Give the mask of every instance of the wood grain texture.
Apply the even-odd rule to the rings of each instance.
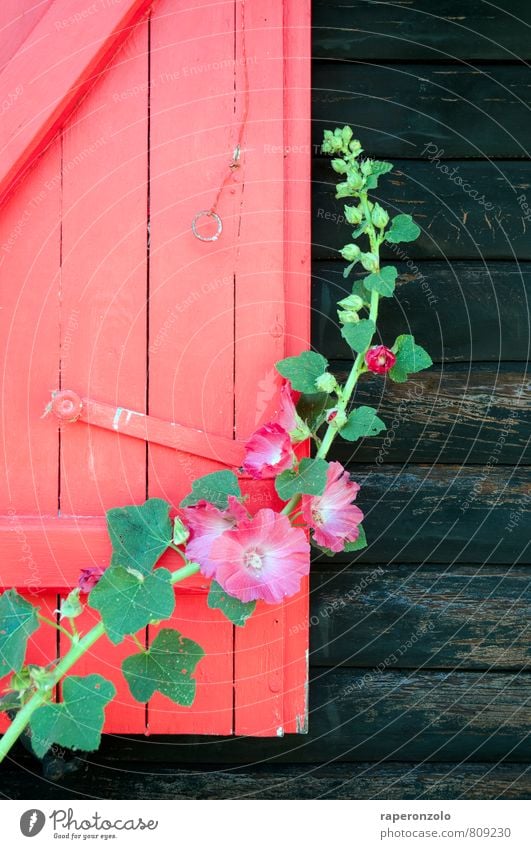
[[[354,464],[348,468],[353,477],[362,486],[356,501],[365,514],[364,524],[370,545],[356,556],[339,553],[330,563],[334,571],[343,562],[384,563],[506,563],[529,562],[527,526],[531,501],[529,494],[529,476],[526,468],[496,466],[408,465],[390,465],[380,469]]]
[[[530,661],[528,626],[531,602],[531,570],[517,567],[492,567],[481,564],[475,567],[469,566],[452,567],[438,566],[359,567],[335,573],[314,570],[311,584],[311,642],[310,663],[314,666],[341,666],[400,668],[423,668],[513,670],[528,668]]]
[[[370,60],[366,62],[351,61],[343,63],[318,61],[313,64],[313,115],[312,132],[314,144],[320,146],[324,129],[346,124],[352,126],[355,135],[372,155],[392,158],[420,158],[428,145],[436,145],[430,151],[442,149],[446,158],[520,157],[525,159],[529,154],[528,128],[531,100],[527,67],[487,65],[479,67],[463,65],[422,65],[417,64],[379,65]]]
[[[198,799],[373,799],[390,800],[527,799],[531,791],[531,769],[523,764],[434,764],[372,763],[295,766],[260,766],[235,769],[231,768],[184,769],[162,767],[158,765],[123,763],[119,771],[110,766],[101,765],[79,766],[79,772],[61,777],[63,761],[46,763],[44,777],[37,772],[34,764],[23,762],[18,766],[11,764],[3,768],[3,776],[10,793],[0,793],[0,798],[23,799],[56,799],[59,791],[62,799],[162,799],[175,800]]]
[[[355,462],[382,464],[406,462],[410,463],[485,464],[494,455],[499,465],[528,465],[531,461],[528,416],[530,396],[525,365],[453,364],[449,366],[435,367],[410,377],[407,383],[399,384],[368,373],[359,381],[354,398],[354,406],[369,404],[375,408],[388,429],[377,436],[361,439],[354,443],[338,438],[332,447],[330,455],[344,464]],[[343,383],[347,376],[344,364],[332,363],[332,369]]]
[[[460,59],[513,61],[529,58],[531,54],[528,36],[528,27],[531,23],[528,0],[509,0],[499,5],[477,0],[467,0],[466,6],[459,0],[442,0],[435,5],[429,0],[412,0],[406,3],[386,2],[369,3],[364,0],[314,0],[313,39],[313,53],[317,57],[349,59],[354,56],[371,60],[396,60],[410,62],[418,60],[437,61],[452,61]]]
[[[415,261],[397,262],[393,261],[399,272],[394,299],[381,299],[378,325],[384,339],[391,341],[403,332],[413,333],[419,342],[427,348],[435,362],[528,361],[531,333],[528,317],[531,294],[531,265],[527,263],[481,262],[449,262]],[[347,264],[340,258],[337,262],[315,261],[313,267],[312,310],[312,340],[315,347],[330,359],[349,359],[350,353],[337,328],[337,301],[350,293],[353,281],[364,276],[365,272],[358,272],[345,281],[342,273]],[[348,228],[344,226],[342,238],[349,238]]]
[[[384,258],[405,261],[418,258],[442,260],[470,259],[480,261],[491,259],[514,259],[525,260],[531,258],[531,241],[528,234],[529,222],[524,219],[527,214],[518,201],[522,194],[529,204],[531,182],[527,163],[514,161],[471,162],[466,160],[448,162],[408,161],[394,160],[394,170],[381,179],[379,187],[373,194],[391,214],[406,213],[413,215],[421,230],[420,238],[412,243],[398,246],[399,250],[383,249]],[[315,160],[313,172],[313,252],[315,259],[337,258],[337,252],[349,239],[349,227],[337,223],[343,212],[344,202],[335,200],[335,182],[329,162]]]
[[[309,735],[254,740],[251,746],[249,738],[157,737],[157,746],[147,748],[144,740],[114,741],[106,738],[99,756],[109,764],[127,761],[145,761],[149,756],[152,763],[209,764],[232,764],[323,763],[331,759],[350,762],[390,760],[411,762],[427,760],[435,762],[461,764],[467,760],[496,764],[503,759],[516,763],[529,763],[531,756],[528,721],[531,681],[528,673],[508,673],[344,670],[314,669],[310,686]]]

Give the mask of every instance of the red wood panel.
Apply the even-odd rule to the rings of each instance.
[[[112,65],[63,130],[63,205],[61,299],[61,386],[118,406],[145,411],[146,375],[147,116],[148,23],[139,24],[112,61]],[[60,505],[62,515],[101,516],[111,506],[143,502],[146,493],[145,446],[140,440],[80,424],[62,426],[61,445]],[[79,665],[85,674],[96,670],[108,676],[117,686],[118,697],[107,713],[106,730],[140,732],[145,731],[145,710],[130,695],[119,668],[126,646],[112,647],[103,639]],[[77,563],[78,568],[92,564],[89,559]]]
[[[240,8],[238,35],[239,52],[248,59],[241,63],[240,88],[251,90],[246,145],[250,153],[245,157],[245,207],[242,214],[241,241],[236,278],[236,386],[237,436],[241,438],[257,426],[257,409],[266,421],[268,412],[266,386],[271,386],[271,400],[275,401],[274,362],[309,347],[309,187],[310,183],[309,98],[310,14],[309,3],[298,3],[295,9],[277,1],[266,9],[252,3]],[[299,595],[278,606],[262,605],[243,630],[236,630],[235,663],[236,734],[269,735],[301,731],[305,725],[307,627],[300,624],[306,620],[307,585]],[[256,385],[253,369],[267,377],[254,394],[249,388]],[[259,263],[253,262],[259,249]],[[301,625],[296,633],[294,623]]]
[[[42,153],[58,128],[96,79],[99,72],[133,25],[143,15],[151,0],[122,0],[118,2],[101,2],[80,8],[79,0],[55,0],[42,16],[20,48],[0,74],[0,90],[7,93],[20,92],[4,115],[0,127],[0,197],[5,197],[38,155]]]
[[[222,436],[233,438],[234,288],[237,218],[241,190],[236,181],[222,193],[218,210],[223,220],[223,234],[217,242],[201,242],[192,235],[191,222],[197,211],[211,207],[228,170],[237,138],[237,117],[234,111],[234,4],[232,0],[205,6],[204,0],[193,0],[183,6],[170,0],[163,0],[155,8],[151,26],[150,171],[151,176],[150,207],[151,249],[150,253],[149,414]],[[149,494],[161,496],[176,504],[190,491],[193,479],[220,467],[215,462],[153,445],[149,448]],[[211,712],[206,727],[215,733],[229,733],[232,727],[232,680],[223,663],[216,670],[208,659],[197,673],[217,677],[217,684],[208,689]],[[203,646],[211,646],[213,632],[219,657],[227,658],[233,647],[232,626],[207,609],[204,598],[193,599],[198,622],[193,625],[194,638]],[[168,701],[157,695],[148,706],[151,733],[201,727],[189,712],[168,713]],[[201,695],[199,710],[206,704]]]
[[[31,31],[42,17],[53,0],[15,0],[3,0],[0,9],[0,69],[2,69],[23,43]],[[18,87],[18,95],[22,94],[20,83]],[[17,96],[17,89],[10,94]]]

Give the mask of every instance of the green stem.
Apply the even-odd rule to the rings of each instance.
[[[63,677],[74,665],[105,633],[104,625],[101,621],[96,625],[81,639],[76,639],[64,629],[43,617],[39,617],[44,621],[65,632],[72,641],[72,646],[47,680],[46,689],[38,690],[19,711],[0,741],[0,764],[29,723],[34,712],[50,699],[50,695],[55,687]],[[188,564],[172,574],[171,581],[173,585],[198,572],[200,567],[198,563],[186,563]]]
[[[74,639],[73,634],[56,622],[38,613],[38,617],[41,622],[50,626],[64,634],[71,641]]]

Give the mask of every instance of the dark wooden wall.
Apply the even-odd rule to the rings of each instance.
[[[528,296],[531,285],[531,171],[529,163],[531,75],[525,60],[531,60],[529,0],[508,0],[498,6],[479,0],[398,0],[374,3],[363,0],[314,0],[314,143],[318,145],[324,128],[351,123],[369,154],[388,158],[397,165],[378,190],[384,205],[415,215],[423,236],[397,257],[402,274],[395,302],[385,302],[382,312],[382,339],[391,343],[398,332],[411,332],[432,354],[435,366],[406,385],[385,386],[381,378],[363,382],[358,400],[378,405],[392,435],[388,444],[379,438],[337,447],[336,454],[364,487],[359,496],[371,545],[356,559],[343,556],[315,563],[312,581],[310,735],[261,741],[197,738],[106,740],[101,753],[58,781],[62,761],[48,760],[44,779],[27,780],[37,767],[23,758],[23,770],[13,769],[11,794],[19,797],[214,798],[528,798],[531,790],[529,639],[530,606],[528,401],[526,367],[529,343]],[[346,288],[337,251],[350,234],[336,219],[342,205],[333,200],[332,171],[316,151],[314,167],[314,344],[343,372],[347,355],[335,325],[335,302]]]

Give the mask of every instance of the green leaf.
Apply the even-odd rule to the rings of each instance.
[[[122,664],[122,670],[134,698],[140,702],[146,702],[158,691],[178,704],[185,706],[191,706],[195,697],[196,683],[192,677],[198,662],[204,657],[204,651],[197,643],[184,637],[175,629],[161,629],[147,650],[127,657]]]
[[[366,350],[370,344],[375,331],[375,323],[369,319],[363,319],[356,323],[344,325],[341,331],[342,335],[353,350],[358,353]]]
[[[297,494],[321,495],[325,489],[327,476],[328,464],[325,460],[316,458],[303,458],[300,463],[298,470],[293,471],[288,470],[278,475],[275,481],[275,486],[277,493],[282,500],[287,501]]]
[[[375,290],[381,295],[385,297],[391,297],[395,289],[395,281],[398,275],[396,267],[392,266],[386,266],[378,272],[372,273],[363,280],[364,285],[367,290],[371,291]]]
[[[300,355],[284,359],[276,363],[277,370],[281,375],[290,380],[293,390],[308,393],[316,393],[315,381],[328,368],[328,361],[321,354],[311,351],[304,351]]]
[[[432,363],[431,357],[421,346],[416,344],[413,336],[405,334],[397,338],[392,350],[396,355],[396,363],[389,372],[389,377],[396,382],[406,382],[409,373],[414,373],[430,367]]]
[[[373,175],[380,176],[389,172],[393,169],[393,164],[386,161],[371,160],[371,172]]]
[[[36,755],[42,758],[54,743],[74,750],[93,751],[99,747],[104,719],[104,709],[116,694],[115,686],[97,673],[83,677],[68,677],[64,679],[62,688],[63,702],[55,704],[47,704],[37,709],[30,720],[31,744]]]
[[[37,614],[38,609],[20,596],[13,588],[3,593],[0,599],[0,678],[10,671],[18,672],[23,665],[28,638],[39,628],[39,622]]]
[[[126,635],[135,633],[151,622],[170,618],[175,606],[175,597],[170,572],[162,567],[147,575],[119,566],[114,566],[107,569],[98,583],[91,592],[89,598],[90,605],[100,612],[106,632],[112,642],[116,644],[120,643]]]
[[[348,441],[355,441],[360,438],[366,436],[374,436],[387,428],[384,422],[378,417],[374,408],[367,406],[362,406],[350,412],[347,422],[340,431],[341,436]]]
[[[392,219],[390,228],[385,235],[385,240],[390,243],[410,242],[416,240],[420,234],[420,229],[409,214],[399,214]]]
[[[172,539],[173,528],[168,514],[170,505],[162,499],[152,498],[140,506],[131,506],[110,509],[107,513],[107,526],[113,549],[111,566],[129,564],[142,573],[149,573],[160,557],[168,547]]]
[[[226,593],[223,589],[214,579],[211,583],[207,601],[208,607],[212,609],[218,609],[224,614],[226,618],[236,626],[243,627],[248,619],[252,614],[256,606],[256,601],[244,602]]]
[[[237,476],[232,472],[228,470],[222,470],[204,476],[194,481],[192,485],[192,493],[187,496],[181,503],[181,507],[193,506],[202,500],[207,500],[222,510],[228,507],[228,496],[234,496],[241,499],[241,492]]]
[[[19,710],[21,706],[20,694],[12,692],[5,695],[0,698],[0,713],[4,712],[5,713]]]

